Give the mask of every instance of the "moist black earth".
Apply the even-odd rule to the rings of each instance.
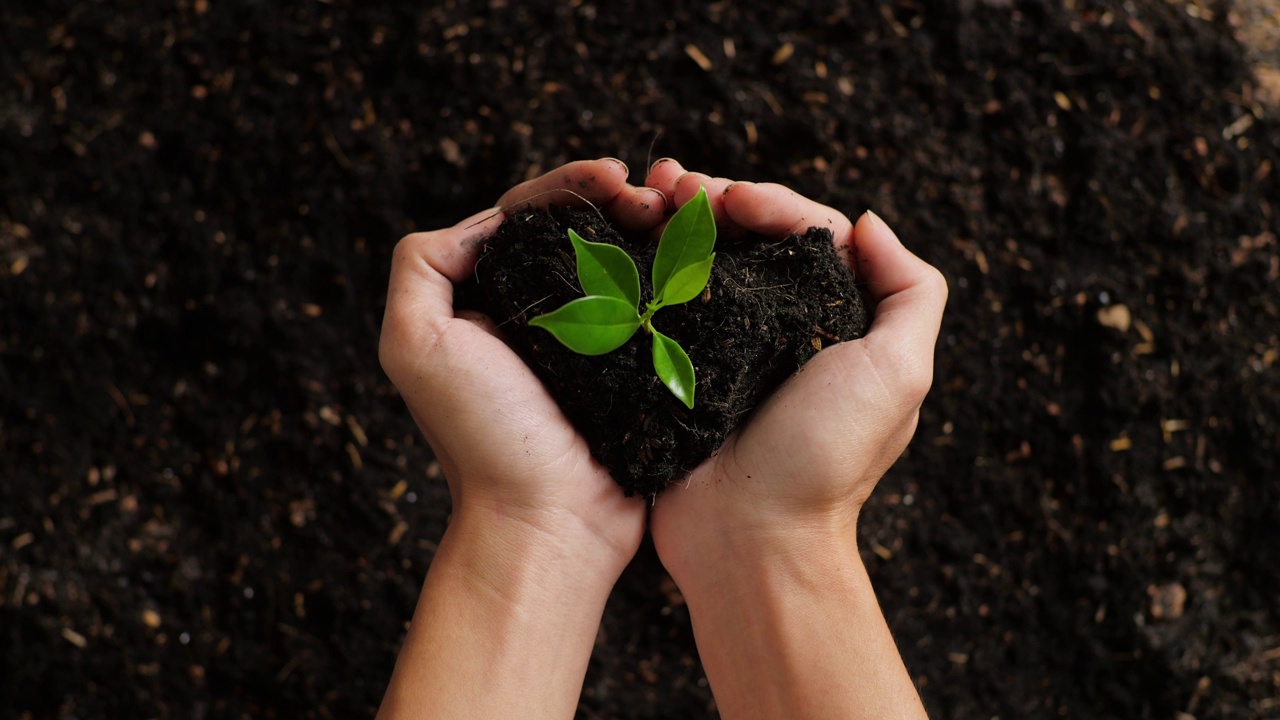
[[[862,300],[851,272],[840,262],[830,229],[816,227],[784,239],[720,237],[709,283],[701,296],[689,303],[665,307],[653,317],[654,328],[681,344],[692,359],[697,377],[694,408],[689,409],[666,389],[653,370],[651,337],[642,329],[617,351],[599,356],[582,356],[567,349],[544,330],[528,326],[528,320],[584,295],[576,277],[574,249],[566,233],[571,228],[588,240],[622,246],[640,268],[641,298],[653,297],[649,270],[657,247],[648,237],[623,237],[595,213],[554,208],[547,212],[528,210],[516,213],[489,239],[477,264],[475,288],[461,288],[459,305],[467,305],[472,294],[478,307],[491,316],[587,440],[595,456],[629,494],[653,496],[713,454],[728,435],[771,392],[824,345],[863,337],[867,323]]]
[[[911,448],[884,479],[859,520],[860,547],[907,666],[934,718],[1260,719],[1280,717],[1280,256],[1280,124],[1238,41],[1232,5],[1214,0],[917,0],[835,3],[562,3],[501,0],[111,3],[55,1],[6,4],[0,26],[0,658],[0,715],[15,717],[372,717],[450,509],[440,470],[377,363],[376,350],[393,244],[408,232],[449,226],[489,206],[514,184],[573,159],[619,156],[637,178],[662,155],[714,176],[781,183],[854,217],[870,207],[949,280],[951,294],[935,359],[936,377]],[[578,711],[581,718],[715,718],[682,599],[648,546],[622,576],[605,614]]]

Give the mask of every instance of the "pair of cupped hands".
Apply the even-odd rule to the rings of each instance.
[[[546,565],[558,564],[583,587],[609,589],[638,549],[647,525],[661,560],[680,586],[734,559],[735,554],[777,552],[847,540],[854,531],[861,506],[914,434],[921,402],[931,384],[934,347],[947,293],[941,274],[907,250],[879,217],[867,212],[854,223],[844,215],[775,184],[738,182],[687,171],[673,159],[658,160],[641,186],[631,185],[623,162],[608,158],[570,163],[511,189],[491,208],[446,229],[409,235],[395,249],[380,349],[380,360],[440,462],[453,502],[452,529],[473,534],[494,548],[541,548]],[[824,348],[780,388],[725,443],[721,450],[655,499],[626,497],[532,371],[504,342],[492,318],[454,310],[454,286],[471,276],[485,240],[515,209],[552,204],[593,205],[622,231],[658,234],[672,213],[696,194],[705,186],[721,236],[745,233],[780,239],[813,226],[829,227],[841,256],[855,273],[875,315],[866,337]]]

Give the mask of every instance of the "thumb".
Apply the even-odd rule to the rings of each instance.
[[[454,319],[453,284],[467,277],[473,270],[484,239],[493,233],[502,221],[502,212],[494,210],[486,210],[462,221],[451,228],[408,235],[399,242],[394,250],[385,311],[379,347],[379,353],[384,369],[395,383],[413,371],[411,359],[422,349],[432,347],[448,322]]]
[[[866,337],[861,341],[870,361],[895,390],[918,405],[931,385],[935,347],[948,294],[946,279],[940,272],[906,249],[896,235],[880,217],[868,210],[855,225],[853,239],[856,250],[858,275],[875,305],[873,321]]]
[[[488,334],[496,338],[505,342],[505,338],[499,327],[492,318],[485,314],[477,311],[467,310],[460,310],[455,314],[458,319],[465,320],[471,323]]]
[[[871,300],[877,301],[875,318],[866,337],[826,347],[807,363],[758,411],[747,431],[752,436],[743,445],[764,447],[769,452],[790,453],[801,447],[823,467],[855,466],[873,456],[897,457],[890,447],[902,444],[914,429],[916,414],[932,382],[934,347],[947,294],[945,280],[936,270],[905,249],[885,223],[870,212],[860,219],[853,231],[861,280],[870,287]]]

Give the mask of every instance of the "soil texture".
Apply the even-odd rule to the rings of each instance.
[[[861,513],[858,537],[881,604],[933,719],[1273,720],[1280,715],[1280,134],[1264,47],[1248,55],[1235,36],[1253,37],[1264,3],[1202,0],[877,0],[835,3],[717,2],[618,3],[491,0],[112,3],[50,0],[6,4],[0,24],[0,685],[0,717],[203,718],[373,717],[450,508],[440,469],[377,364],[376,349],[393,244],[407,232],[453,226],[523,180],[578,158],[620,156],[638,176],[663,155],[715,176],[780,183],[854,216],[871,207],[950,282],[951,297],[916,438]],[[583,690],[580,718],[716,718],[681,596],[647,546],[624,574],[609,603]]]
[[[655,495],[715,452],[727,436],[768,395],[824,345],[862,337],[868,322],[853,276],[839,260],[830,230],[819,228],[778,241],[758,237],[718,238],[711,280],[699,299],[661,309],[653,318],[654,327],[680,344],[693,360],[697,378],[695,407],[690,410],[667,390],[653,370],[651,337],[642,329],[617,351],[601,356],[581,356],[565,348],[546,331],[526,325],[528,320],[584,295],[576,277],[574,250],[566,234],[571,227],[588,241],[614,243],[629,252],[640,271],[642,301],[653,296],[649,271],[657,248],[648,238],[623,238],[594,213],[554,208],[549,212],[525,210],[506,221],[488,241],[476,271],[477,306],[496,320],[510,343],[535,370],[602,463],[629,494]]]

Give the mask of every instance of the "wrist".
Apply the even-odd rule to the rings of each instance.
[[[924,718],[920,702],[888,628],[858,550],[853,524],[793,528],[785,540],[776,536],[726,537],[723,548],[671,573],[686,600],[706,675],[719,701],[722,717],[853,718]]]
[[[442,560],[465,573],[469,582],[480,585],[486,590],[504,595],[548,596],[562,601],[567,597],[579,598],[586,604],[603,603],[630,557],[622,558],[624,551],[582,524],[573,514],[566,511],[530,512],[502,505],[477,503],[455,508],[433,564]]]
[[[695,590],[698,585],[715,586],[724,582],[756,582],[762,575],[793,566],[861,565],[857,542],[857,508],[840,508],[829,511],[798,514],[732,510],[721,506],[715,513],[702,512],[684,518],[679,512],[688,508],[666,508],[676,511],[655,513],[652,523],[655,545],[663,564],[679,586]]]
[[[576,705],[604,606],[615,577],[612,563],[598,555],[575,555],[579,546],[559,544],[561,539],[520,517],[497,516],[472,506],[456,509],[427,574],[417,608],[379,717],[509,717],[518,707],[522,718],[570,717]]]
[[[750,537],[724,543],[721,550],[701,553],[697,558],[685,558],[679,569],[670,571],[675,582],[693,603],[705,588],[713,594],[727,587],[756,588],[766,593],[822,592],[855,574],[860,579],[865,571],[856,541],[856,527],[850,526],[844,529],[818,532],[796,531],[789,537]]]

